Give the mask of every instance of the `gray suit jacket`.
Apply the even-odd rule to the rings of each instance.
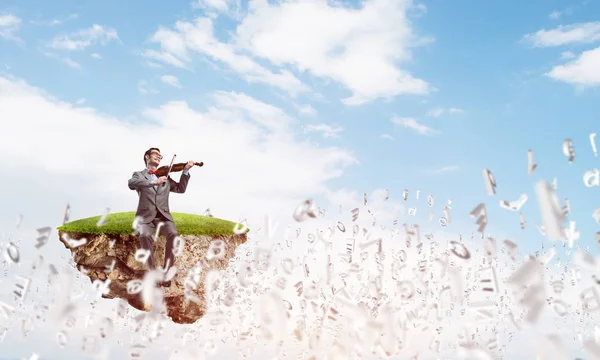
[[[143,218],[142,223],[149,223],[153,221],[159,212],[169,220],[173,221],[169,207],[169,196],[170,192],[181,193],[185,193],[190,176],[182,173],[180,179],[179,183],[175,181],[169,176],[167,182],[157,186],[158,190],[154,189],[153,181],[147,169],[134,172],[128,183],[129,189],[138,191],[139,200],[135,216]]]

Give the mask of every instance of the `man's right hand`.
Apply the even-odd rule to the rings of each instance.
[[[166,176],[162,176],[160,177],[152,183],[155,185],[159,185],[165,183],[167,181],[167,177]]]

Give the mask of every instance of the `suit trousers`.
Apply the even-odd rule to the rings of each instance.
[[[167,238],[165,250],[165,255],[163,268],[166,270],[174,265],[175,261],[174,250],[174,240],[179,236],[175,224],[166,218],[162,214],[158,213],[154,220],[146,224],[141,224],[141,232],[139,238],[140,244],[142,248],[151,251],[147,261],[150,269],[155,269],[154,256],[154,251],[153,247],[154,243],[154,236],[156,233],[156,228],[159,227],[159,232]]]

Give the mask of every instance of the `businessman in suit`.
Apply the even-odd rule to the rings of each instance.
[[[158,177],[155,173],[162,159],[159,148],[150,148],[144,154],[144,162],[146,166],[144,170],[134,172],[128,183],[129,188],[138,192],[139,200],[135,217],[141,217],[139,238],[141,247],[150,251],[150,255],[147,260],[150,270],[155,268],[153,253],[153,237],[158,225],[160,233],[167,238],[165,252],[164,267],[165,271],[175,263],[174,248],[174,240],[179,235],[169,210],[169,192],[185,193],[190,176],[189,169],[194,165],[194,161],[188,161],[182,173],[179,183],[175,181],[169,176]],[[159,285],[169,287],[171,282],[167,281]]]

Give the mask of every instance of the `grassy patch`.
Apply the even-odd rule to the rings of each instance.
[[[88,218],[76,220],[65,224],[56,229],[67,232],[71,232],[95,234],[112,234],[116,235],[125,234],[131,234],[134,230],[132,226],[135,215],[135,212],[121,212],[107,215],[106,222],[102,227],[95,226],[102,216],[96,216]],[[180,235],[225,235],[234,234],[234,230],[235,222],[225,220],[212,217],[198,215],[194,214],[180,213],[172,212],[174,222]],[[247,228],[246,232],[250,231]]]

